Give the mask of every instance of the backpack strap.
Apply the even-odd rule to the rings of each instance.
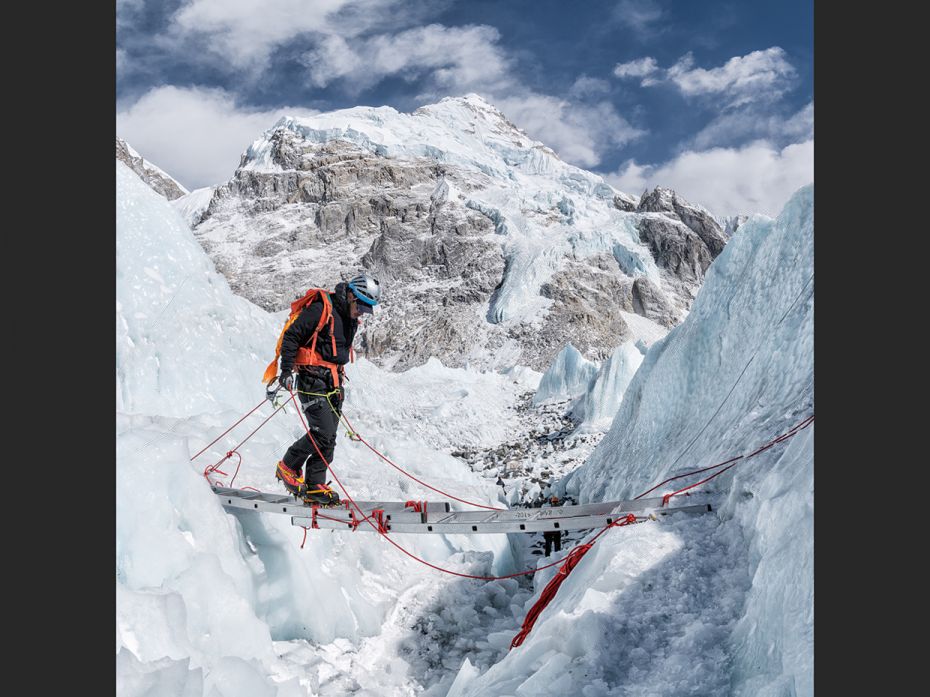
[[[262,382],[267,385],[277,376],[277,369],[283,337],[287,330],[299,316],[301,311],[319,297],[323,299],[323,311],[319,322],[314,332],[311,350],[315,350],[316,338],[321,328],[328,319],[332,323],[331,302],[326,291],[318,288],[311,288],[300,298],[291,303],[291,311],[277,340],[274,359],[268,365],[263,375]]]

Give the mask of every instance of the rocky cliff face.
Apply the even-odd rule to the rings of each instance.
[[[147,184],[154,190],[169,200],[177,199],[189,193],[183,186],[157,167],[148,162],[137,152],[123,140],[116,137],[116,159],[127,165]]]
[[[660,334],[682,320],[710,262],[726,243],[712,216],[660,188],[638,200],[611,188],[600,177],[562,162],[548,147],[531,140],[482,98],[470,94],[403,114],[386,107],[349,109],[300,120],[284,118],[249,147],[232,179],[216,188],[194,232],[234,290],[270,311],[283,309],[309,286],[330,287],[365,268],[384,283],[385,297],[375,316],[367,318],[360,336],[361,351],[380,365],[402,370],[437,356],[444,364],[504,367],[519,363],[543,370],[569,340],[590,359],[602,360],[622,341]]]
[[[720,226],[710,213],[683,200],[673,191],[657,187],[653,191],[644,193],[636,209],[642,215],[637,223],[641,241],[647,244],[667,283],[683,294],[697,289],[703,281],[704,275],[713,260],[724,248],[726,239]]]

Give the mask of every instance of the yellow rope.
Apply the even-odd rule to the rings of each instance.
[[[346,427],[346,436],[352,440],[359,440],[358,434],[354,433],[348,423],[339,411],[334,406],[331,399],[333,395],[341,393],[341,388],[335,388],[327,393],[320,393],[303,391],[298,388],[294,390],[299,394],[326,398],[328,404],[333,412]]]

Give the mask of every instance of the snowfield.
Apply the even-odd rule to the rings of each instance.
[[[181,211],[146,186],[128,167],[117,162],[117,614],[117,694],[231,697],[322,695],[528,696],[533,695],[810,695],[813,691],[813,427],[712,481],[717,515],[675,517],[607,532],[570,575],[521,648],[507,650],[527,611],[556,569],[517,579],[486,582],[446,576],[414,562],[371,533],[310,530],[306,536],[283,515],[225,511],[202,475],[273,411],[267,403],[193,462],[190,458],[265,397],[261,380],[283,320],[235,295],[198,245]],[[549,399],[570,399],[589,430],[610,428],[586,462],[556,486],[586,502],[629,498],[668,476],[747,453],[813,413],[813,187],[798,192],[778,219],[751,218],[716,259],[686,321],[650,346],[623,345],[601,366],[583,364],[569,353],[545,375],[521,367],[495,373],[446,367],[436,361],[396,374],[361,359],[349,366],[345,412],[365,439],[416,476],[456,495],[495,507],[515,497],[495,484],[497,471],[474,468],[452,453],[466,447],[490,451],[527,429],[520,399],[544,385]],[[461,573],[502,575],[538,565],[526,535],[393,535],[395,540],[421,558]],[[213,480],[278,493],[273,466],[302,428],[292,405],[255,434]],[[353,497],[388,500],[439,499],[342,434],[337,439],[334,469]]]

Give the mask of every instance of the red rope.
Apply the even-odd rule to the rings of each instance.
[[[565,563],[542,591],[539,598],[527,614],[520,631],[512,640],[511,649],[521,645],[532,629],[539,616],[556,594],[560,586],[601,534],[611,527],[619,527],[635,522],[635,517],[631,514],[601,530],[589,543],[580,545],[571,551]],[[663,495],[662,506],[666,505],[671,498],[696,487],[720,475],[737,464],[739,460],[750,458],[791,437],[814,422],[813,415],[747,456],[738,456],[722,463],[671,478],[639,495],[637,499],[670,481],[727,465],[707,478],[669,494]]]
[[[512,640],[511,649],[521,645],[526,637],[530,632],[539,616],[556,594],[560,586],[586,553],[593,547],[595,539],[590,542],[580,545],[571,550],[563,565],[542,591],[539,598],[526,615],[520,631]],[[636,518],[632,513],[608,526],[604,530],[613,527],[622,527],[636,522]]]
[[[662,500],[662,506],[666,506],[671,498],[709,481],[722,474],[729,469],[735,466],[738,462],[733,462],[733,463],[710,476],[700,481],[690,485],[672,493],[663,495]]]
[[[238,460],[236,470],[233,476],[230,481],[229,487],[233,488],[235,480],[238,475],[242,462],[242,458],[240,453],[236,452],[235,454],[238,456]]]
[[[458,577],[480,580],[501,580],[533,573],[564,562],[559,572],[549,583],[525,619],[521,630],[512,641],[511,648],[521,645],[531,630],[537,618],[556,594],[559,587],[587,551],[591,549],[601,535],[613,527],[620,527],[638,522],[633,513],[607,525],[594,535],[589,542],[575,548],[564,558],[537,568],[498,577],[464,574],[440,567],[418,557],[407,550],[397,543],[389,536],[383,523],[383,511],[376,511],[382,514],[375,523],[357,505],[332,469],[330,463],[321,452],[306,423],[292,391],[291,398],[297,408],[298,415],[317,453],[350,503],[356,508],[364,521],[371,525],[375,531],[402,553],[420,563],[441,572]],[[730,463],[728,467],[697,483],[663,497],[663,505],[671,498],[714,478],[736,464],[738,460],[750,458],[787,439],[812,423],[814,419],[813,415],[791,429],[749,455],[732,458],[726,462],[690,473],[702,472]],[[666,481],[672,481],[688,475],[680,475]],[[642,497],[647,491],[635,498]],[[304,533],[306,539],[306,527]]]
[[[235,455],[239,458],[239,462],[237,466],[236,473],[237,474],[239,469],[239,465],[241,465],[241,455],[234,451],[228,451],[224,457],[216,463],[205,468],[202,475],[209,481],[209,475],[215,472],[223,476],[228,476],[227,473],[219,469],[219,466],[228,459]]]
[[[356,509],[362,517],[362,521],[366,522],[387,541],[402,553],[418,562],[435,570],[454,576],[479,580],[501,580],[529,574],[551,567],[566,561],[571,553],[565,557],[540,567],[502,576],[483,576],[468,574],[464,574],[440,567],[418,557],[394,541],[382,528],[377,522],[373,522],[370,516],[365,515],[338,478],[313,437],[300,409],[295,394],[291,392],[291,400],[295,403],[297,413],[306,432],[317,453],[326,466],[327,470],[336,482],[348,500]],[[593,545],[599,537],[611,528],[627,524],[624,518],[609,524],[599,531],[587,544]],[[813,422],[813,415],[787,433],[775,439],[771,445],[793,435],[799,430]],[[763,447],[745,458],[751,457],[769,446]]]
[[[318,518],[321,519],[330,520],[346,524],[351,526],[354,533],[356,531],[360,523],[354,517],[349,521],[324,515],[318,512],[318,509],[314,516],[314,520]],[[313,527],[318,529],[318,525],[313,525]]]
[[[266,400],[264,398],[262,401],[230,427],[190,459],[191,462],[198,457],[233,429],[264,404]]]
[[[743,456],[738,456],[721,463],[697,470],[692,471],[667,479],[644,492],[633,499],[634,500],[641,498],[651,492],[672,481],[710,470],[730,463],[743,458]]]
[[[666,484],[673,481],[734,463],[739,460],[750,458],[791,437],[808,426],[814,421],[814,416],[812,415],[757,450],[748,455],[740,455],[729,459],[723,462],[703,468],[687,472],[667,479],[652,487],[634,498],[636,500],[648,494]],[[667,496],[670,498],[680,493],[712,479],[726,470],[722,470],[712,476],[693,485]]]
[[[672,479],[676,479],[693,474],[724,465],[728,465],[712,475],[702,480],[669,494],[663,496],[662,506],[665,506],[671,498],[685,492],[709,481],[722,474],[729,469],[738,464],[738,460],[751,458],[773,447],[777,444],[791,437],[811,424],[814,420],[813,414],[787,431],[748,455],[736,457],[714,466],[695,471]],[[657,487],[653,487],[650,491],[654,490]]]
[[[205,468],[203,475],[211,485],[213,485],[208,476],[215,471],[224,476],[228,476],[226,473],[218,469],[220,465],[235,454],[239,457],[239,464],[233,477],[232,481],[234,481],[242,462],[241,457],[237,450],[243,445],[286,405],[286,401],[278,407],[267,417],[244,439],[232,449],[226,453],[226,455],[214,465]],[[246,415],[247,416],[256,410],[257,407]],[[227,434],[235,425],[227,430]],[[241,422],[245,417],[242,418],[237,424]],[[220,439],[218,437],[213,443]],[[203,451],[200,452],[196,457],[200,455]]]
[[[377,523],[377,529],[380,534],[385,535],[387,534],[387,528],[384,521],[384,509],[372,509],[372,515],[374,519]]]
[[[488,510],[509,510],[504,508],[495,507],[469,501],[455,496],[449,493],[430,485],[411,474],[396,464],[366,441],[355,429],[344,413],[342,415],[346,422],[354,437],[352,440],[357,440],[361,442],[373,452],[390,465],[409,478],[427,488],[435,492],[470,506],[476,507]]]
[[[320,450],[305,421],[302,412],[297,404],[295,395],[291,391],[291,398],[298,407],[297,412],[302,424],[318,455],[325,464],[328,471],[344,494],[346,498],[357,511],[361,517],[361,522],[366,522],[387,541],[405,555],[422,564],[441,572],[458,577],[480,580],[501,580],[534,573],[541,570],[565,562],[566,557],[540,567],[502,576],[484,576],[459,573],[433,564],[416,556],[397,543],[373,520],[371,516],[367,516],[352,498],[331,467],[329,462]],[[595,539],[612,526],[607,526],[593,539]]]

